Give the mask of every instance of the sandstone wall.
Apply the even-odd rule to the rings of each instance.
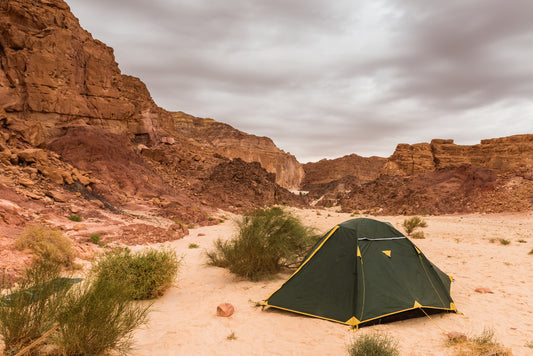
[[[276,174],[276,183],[287,189],[296,189],[299,187],[304,175],[303,165],[298,162],[294,156],[279,149],[270,138],[257,136],[245,133],[234,128],[229,125],[207,118],[199,118],[180,112],[172,113],[177,127],[181,134],[195,141],[212,147],[218,154],[232,159],[239,158],[247,162],[259,162],[268,172]]]
[[[304,164],[305,177],[303,181],[303,186],[314,184],[321,184],[340,179],[346,176],[352,176],[363,181],[371,181],[377,178],[383,166],[387,162],[386,158],[376,157],[362,157],[355,154],[351,154],[343,157],[331,160],[325,159],[311,163]]]
[[[382,171],[382,173],[390,175],[411,175],[433,171],[438,168],[457,166],[464,164],[470,164],[488,168],[498,173],[514,173],[529,179],[533,179],[533,134],[526,134],[506,137],[482,140],[478,145],[456,145],[453,140],[435,139],[429,143],[422,143],[411,145],[400,143]]]
[[[146,87],[139,79],[121,74],[114,57],[113,49],[92,38],[91,34],[82,29],[66,3],[61,0],[1,0],[0,5],[0,119],[6,120],[9,128],[17,131],[32,145],[38,146],[61,133],[62,128],[76,121],[101,126],[114,133],[127,133],[132,137],[153,141],[157,136],[175,132],[170,115],[155,105]]]

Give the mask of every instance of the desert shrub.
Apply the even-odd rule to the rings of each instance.
[[[448,346],[453,346],[455,349],[454,356],[487,356],[491,355],[506,356],[511,356],[512,352],[496,341],[494,335],[494,331],[491,329],[484,329],[479,336],[472,336],[465,339],[453,339],[448,342]]]
[[[427,223],[424,220],[417,216],[412,217],[404,220],[403,222],[403,226],[408,235],[411,235],[416,228],[422,228],[427,227]]]
[[[395,356],[399,355],[398,342],[392,337],[386,334],[371,333],[369,334],[363,334],[355,338],[348,347],[348,354],[351,356]]]
[[[199,245],[195,243],[190,243],[188,246],[189,249],[194,249],[199,248]]]
[[[317,241],[318,237],[312,235],[312,231],[303,225],[299,220],[280,208],[275,207],[267,209],[260,209],[245,215],[238,223],[238,232],[236,237],[228,241],[215,240],[215,250],[207,253],[209,263],[216,266],[228,268],[233,274],[252,280],[256,280],[279,272],[282,268],[295,266],[300,263],[308,250]]]
[[[74,214],[68,217],[69,220],[76,222],[81,222],[82,220],[81,216]]]
[[[37,259],[47,260],[53,263],[58,263],[67,266],[72,266],[74,258],[74,254],[72,250],[70,239],[66,237],[58,230],[54,230],[42,225],[30,225],[25,228],[15,242],[15,247],[20,250],[28,248],[28,249],[32,250]]]
[[[512,242],[510,240],[502,238],[499,238],[498,241],[499,241],[501,245],[508,245]]]
[[[425,235],[423,231],[416,231],[411,234],[411,238],[416,239],[425,239]]]
[[[91,233],[89,236],[90,241],[95,244],[100,245],[101,243],[101,234],[97,233]]]
[[[0,334],[3,338],[6,355],[16,353],[39,338],[54,326],[54,314],[61,304],[65,294],[66,289],[62,289],[60,285],[63,280],[60,278],[60,266],[45,260],[38,260],[30,267],[26,271],[15,287],[7,288],[6,295],[0,298]]]
[[[93,271],[97,280],[107,280],[124,281],[132,299],[138,300],[155,298],[163,294],[166,289],[171,285],[177,274],[181,261],[177,256],[175,252],[169,249],[155,249],[151,248],[133,254],[129,249],[120,250],[108,253],[94,266]]]
[[[531,255],[533,255],[533,249],[531,249],[528,254]]]
[[[124,354],[131,348],[133,331],[148,320],[148,314],[151,304],[142,304],[133,302],[124,281],[113,279],[106,280],[97,278],[93,274],[86,281],[71,288],[57,313],[56,319],[58,330],[53,339],[59,350],[60,354],[67,355],[98,355],[111,351],[119,352]]]

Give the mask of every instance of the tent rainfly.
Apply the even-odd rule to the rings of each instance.
[[[359,218],[346,221],[336,226],[323,236],[311,250],[303,262],[290,278],[276,291],[261,304],[263,305],[337,322],[355,327],[408,318],[436,312],[456,312],[456,308],[450,294],[451,278],[430,262],[412,242],[390,224],[366,218]]]

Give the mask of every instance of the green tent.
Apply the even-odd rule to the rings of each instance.
[[[358,218],[341,223],[325,234],[313,248],[293,275],[276,291],[262,303],[263,305],[350,325],[354,327],[358,326],[407,318],[441,311],[456,311],[450,292],[451,278],[430,262],[412,242],[390,224],[366,218]]]

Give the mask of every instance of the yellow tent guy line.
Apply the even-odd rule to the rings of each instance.
[[[438,297],[442,305],[444,306],[445,304],[439,293],[435,287],[424,265],[420,254],[419,256],[420,262],[422,266],[427,278]]]
[[[288,278],[286,282],[285,282],[275,291],[267,298],[265,299],[267,300],[271,298],[273,294],[275,294],[278,290],[282,288],[285,283],[286,283],[296,275],[308,262],[318,251],[340,226],[336,225],[330,232],[322,242],[309,257],[308,259],[304,261],[296,271]]]

